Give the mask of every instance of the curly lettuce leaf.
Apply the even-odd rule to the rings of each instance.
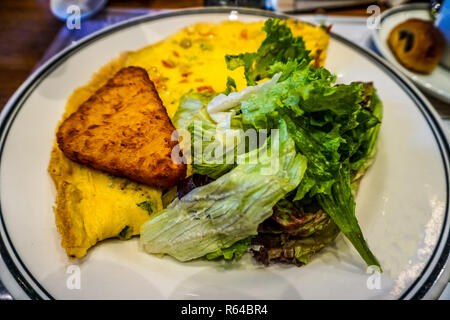
[[[379,262],[370,250],[364,238],[355,215],[355,203],[350,184],[350,171],[347,165],[343,165],[338,174],[336,183],[332,185],[332,190],[331,194],[318,194],[317,197],[321,205],[343,233],[347,237],[364,260],[369,266],[375,265],[380,266]]]
[[[233,70],[239,67],[243,66],[246,79],[249,86],[253,86],[260,80],[271,77],[275,74],[272,69],[271,66],[278,62],[285,63],[296,60],[300,62],[304,60],[308,62],[312,60],[310,53],[306,48],[302,37],[294,37],[286,22],[278,19],[268,19],[265,23],[263,29],[266,33],[266,37],[256,53],[244,53],[237,55],[226,55],[225,60],[229,69]]]
[[[355,171],[365,170],[370,163],[370,161],[374,156],[376,152],[376,147],[378,139],[378,135],[382,119],[383,110],[383,106],[380,99],[375,92],[371,98],[369,108],[373,117],[374,117],[378,120],[376,125],[368,129],[360,138],[359,148],[353,153],[350,159],[351,169]]]
[[[327,213],[350,240],[366,262],[378,265],[378,262],[367,246],[354,214],[354,200],[350,187],[350,181],[343,183],[343,176],[350,175],[350,170],[357,170],[364,165],[373,153],[377,138],[382,110],[372,85],[354,82],[349,84],[335,84],[336,77],[324,68],[314,68],[308,64],[290,61],[284,65],[280,62],[272,66],[271,70],[281,71],[289,76],[284,77],[268,90],[252,96],[241,102],[241,118],[243,125],[261,129],[269,129],[274,127],[281,117],[286,124],[287,129],[296,146],[296,150],[307,158],[308,165],[305,175],[297,189],[294,200],[301,200],[305,196],[316,197]]]
[[[232,78],[228,76],[227,79],[226,88],[223,94],[227,95],[231,93],[231,92],[235,92],[237,90],[237,86],[235,80]]]
[[[218,125],[219,127],[226,128],[231,128],[231,119],[236,113],[236,111],[240,109],[241,102],[254,95],[257,95],[268,90],[276,84],[282,73],[276,73],[271,79],[253,86],[249,86],[238,92],[232,92],[227,95],[225,94],[220,94],[214,97],[208,104],[206,108],[209,115]]]

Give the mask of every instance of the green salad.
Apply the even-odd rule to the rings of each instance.
[[[182,99],[178,110],[172,120],[176,128],[187,133],[188,147],[183,148],[184,159],[192,164],[193,175],[180,183],[177,196],[172,190],[167,193],[173,195],[165,209],[143,225],[141,232],[141,244],[148,253],[169,254],[182,262],[198,258],[231,260],[240,258],[245,252],[251,252],[256,260],[266,265],[273,262],[282,262],[300,265],[307,263],[313,254],[332,242],[341,231],[353,245],[367,265],[381,266],[367,245],[355,215],[355,196],[359,182],[374,157],[378,133],[382,118],[382,104],[372,83],[353,82],[348,84],[336,84],[336,76],[323,67],[313,67],[311,56],[301,37],[294,37],[284,22],[277,19],[268,19],[263,27],[267,35],[257,52],[227,55],[225,59],[229,69],[243,68],[248,87],[238,92],[233,78],[228,78],[226,91],[221,93],[207,93],[189,92]]]

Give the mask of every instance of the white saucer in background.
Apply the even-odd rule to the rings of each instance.
[[[373,30],[373,37],[374,43],[377,49],[384,57],[409,78],[420,88],[431,95],[447,103],[450,103],[450,70],[440,65],[430,74],[426,75],[413,72],[405,68],[398,62],[388,46],[387,41],[390,31],[398,24],[410,18],[417,18],[427,20],[432,20],[429,11],[429,4],[422,3],[417,4],[403,5],[386,11],[381,15],[380,20],[379,28]]]

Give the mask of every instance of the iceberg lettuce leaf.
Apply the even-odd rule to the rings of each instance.
[[[141,237],[140,241],[144,250],[150,253],[161,253],[168,254],[181,261],[191,260],[230,246],[238,241],[257,234],[258,225],[272,215],[272,209],[279,200],[283,198],[299,184],[306,169],[306,159],[295,151],[295,144],[288,134],[284,123],[280,121],[279,130],[270,137],[255,163],[241,163],[229,172],[207,185],[194,189],[181,199],[176,199],[162,212],[145,223],[141,229]]]
[[[205,121],[194,121],[187,128],[191,137],[191,154],[193,158],[192,164],[193,172],[216,179],[236,166],[237,149],[239,144],[242,143],[241,130],[224,129],[219,127],[215,124]]]

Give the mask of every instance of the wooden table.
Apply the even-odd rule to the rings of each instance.
[[[50,11],[49,6],[50,0],[0,0],[0,110],[4,106],[9,98],[21,84],[29,75],[42,57],[60,29],[64,26],[63,22],[55,18]],[[159,8],[178,8],[200,6],[203,4],[203,0],[193,0],[171,1],[156,0],[152,1],[138,1],[110,0],[107,6],[116,7]]]
[[[55,18],[50,11],[49,6],[50,0],[0,0],[0,110],[4,106],[9,98],[34,69],[59,31],[64,26],[63,22]],[[204,0],[179,0],[175,1],[159,0],[109,0],[108,7],[125,8],[143,8],[152,9],[198,7],[203,6]],[[365,6],[357,9],[335,10],[332,14],[358,16],[367,15]]]

